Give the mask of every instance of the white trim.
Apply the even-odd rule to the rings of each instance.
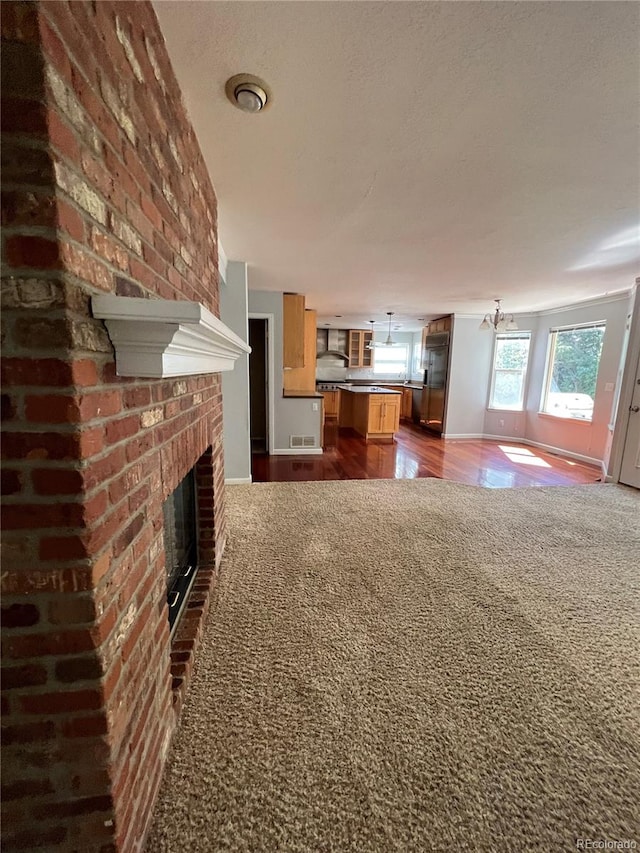
[[[602,460],[594,457],[591,457],[561,448],[528,439],[518,438],[516,435],[513,440],[532,446],[534,446],[556,455],[564,456],[591,464],[597,466],[602,467]]]
[[[270,455],[322,455],[324,449],[320,448],[281,448],[270,451]]]
[[[268,379],[268,392],[267,397],[268,413],[268,451],[269,455],[274,455],[275,439],[275,344],[274,340],[275,316],[273,313],[254,312],[248,312],[247,323],[249,319],[265,319],[267,322],[267,355],[268,363],[267,367]]]
[[[469,434],[443,434],[442,439],[456,439],[460,440],[469,439],[477,439],[501,441],[501,442],[510,441],[525,445],[537,447],[555,455],[563,456],[585,462],[601,468],[604,473],[604,465],[602,460],[577,453],[561,448],[524,438],[518,435]]]
[[[628,299],[631,293],[631,287],[617,292],[614,294],[597,297],[563,305],[552,308],[531,312],[521,312],[538,316],[543,316],[556,313],[561,311],[600,305],[618,301],[624,299]]]
[[[631,294],[626,323],[626,352],[623,346],[621,371],[622,375],[617,384],[619,388],[613,435],[608,463],[608,474],[607,481],[620,482],[619,478],[621,472],[626,438],[630,417],[630,408],[635,387],[637,366],[640,355],[640,277],[637,277]]]
[[[225,485],[244,485],[252,483],[252,476],[242,478],[233,478],[225,479]]]
[[[519,316],[523,315],[537,317],[554,314],[560,311],[564,311],[596,305],[605,304],[618,301],[629,298],[633,288],[626,288],[610,295],[600,296],[591,298],[577,302],[559,305],[555,307],[537,310],[529,309],[523,309],[506,312],[513,315],[515,320]],[[453,317],[464,319],[482,319],[487,313],[462,313],[454,312]]]
[[[115,350],[117,376],[163,378],[214,373],[233,369],[235,362],[243,352],[249,353],[252,349],[234,332],[200,303],[184,301],[102,295],[92,297],[93,316],[104,321]]]
[[[462,434],[446,433],[442,433],[440,438],[447,439],[459,440],[472,439],[483,439],[488,437],[485,434],[479,433]]]
[[[535,412],[528,412],[532,415],[545,419],[549,419],[555,422],[576,424],[574,423],[584,424],[589,426],[593,425],[593,419],[578,418],[569,416],[555,415],[542,411]]]
[[[218,268],[219,278],[223,284],[227,285],[227,272],[228,260],[226,255],[220,243],[218,243]]]

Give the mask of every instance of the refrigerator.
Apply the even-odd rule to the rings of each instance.
[[[449,332],[443,332],[426,336],[423,357],[423,365],[425,370],[420,422],[422,426],[441,435],[444,427],[449,354]]]

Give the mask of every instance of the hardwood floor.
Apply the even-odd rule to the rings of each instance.
[[[503,442],[483,440],[444,440],[410,423],[402,423],[394,443],[366,442],[352,431],[338,430],[336,425],[330,425],[325,437],[327,448],[321,456],[278,456],[256,455],[252,456],[252,477],[255,482],[350,479],[396,479],[434,477],[468,484],[494,488],[595,483],[602,477],[600,469],[582,462],[551,454],[532,447],[507,440]]]

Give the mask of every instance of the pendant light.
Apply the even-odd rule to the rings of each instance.
[[[366,349],[370,349],[368,350],[374,349],[374,343],[373,339],[374,333],[374,326],[375,320],[372,319],[368,321],[370,323],[371,333],[371,338],[370,342],[366,345]]]
[[[394,341],[391,334],[391,325],[392,319],[391,319],[395,312],[385,312],[389,318],[389,324],[388,335],[386,341],[382,342],[372,342],[372,348],[376,348],[397,347],[402,346]]]

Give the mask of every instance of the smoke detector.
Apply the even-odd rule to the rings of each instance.
[[[266,84],[259,78],[254,75],[243,73],[229,78],[225,85],[225,92],[230,102],[236,107],[244,112],[255,113],[264,111],[270,103],[271,95]]]

